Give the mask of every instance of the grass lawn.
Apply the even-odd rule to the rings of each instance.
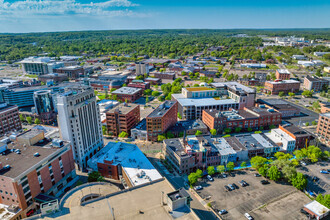
[[[299,69],[299,67],[295,65],[287,65],[285,66],[289,69]]]
[[[33,78],[38,78],[38,76],[36,75],[30,74],[25,75],[26,77]]]
[[[273,64],[267,64],[268,69],[270,69],[275,70],[279,68],[277,65]]]
[[[212,68],[217,68],[221,66],[220,64],[207,64],[209,65],[205,65],[205,68],[209,67],[211,68],[214,67]]]

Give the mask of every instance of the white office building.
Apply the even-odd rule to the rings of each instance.
[[[280,146],[281,150],[288,152],[286,153],[291,153],[295,150],[296,140],[289,135],[285,132],[280,129],[273,129],[272,128],[271,133],[265,133],[266,136],[275,143],[279,146]]]
[[[87,160],[97,153],[103,146],[103,140],[101,123],[99,106],[96,102],[94,91],[91,87],[82,85],[72,87],[62,94],[58,95],[57,100],[58,116],[58,120],[62,139],[70,141],[72,144],[74,158],[79,170],[84,170],[87,166]]]

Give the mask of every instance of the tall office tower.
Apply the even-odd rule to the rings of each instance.
[[[52,91],[50,90],[40,90],[42,91],[38,91],[34,92],[33,96],[36,112],[40,117],[42,121],[42,123],[46,124],[50,124],[56,120],[56,113],[55,108]]]
[[[79,170],[84,170],[87,166],[87,160],[97,153],[103,146],[103,139],[99,107],[96,101],[94,91],[90,86],[82,85],[74,85],[70,88],[67,88],[65,92],[57,96],[58,121],[62,139],[65,140],[71,141],[73,149],[74,158]]]
[[[149,74],[149,65],[146,63],[139,62],[141,63],[137,63],[135,64],[136,70],[136,75],[142,75],[146,73]]]

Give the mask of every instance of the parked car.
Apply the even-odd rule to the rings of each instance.
[[[221,215],[228,213],[227,210],[223,209],[224,210],[220,210],[219,213]]]
[[[312,181],[317,182],[319,181],[319,178],[315,176],[312,178]]]
[[[242,187],[244,187],[248,185],[244,180],[242,180],[238,182]]]
[[[267,180],[261,180],[260,182],[264,185],[271,183]]]
[[[323,170],[320,171],[320,173],[325,174],[329,174],[329,172],[328,171],[323,169]]]
[[[228,186],[231,190],[235,190],[234,186],[232,184],[228,184]]]
[[[255,173],[254,176],[256,177],[260,177],[261,175],[257,173]]]
[[[246,213],[244,215],[247,219],[252,220],[254,219],[250,214]]]
[[[308,165],[303,161],[300,161],[300,164],[304,166]]]
[[[232,177],[235,177],[235,174],[231,172],[231,173],[228,174]]]
[[[212,177],[209,175],[207,175],[207,179],[210,181],[214,181]]]
[[[222,174],[223,179],[224,178],[227,178],[227,174]]]
[[[308,216],[310,214],[302,208],[301,210],[300,208],[300,212]]]
[[[198,185],[199,186],[195,186],[194,189],[197,190],[202,190],[204,188],[202,186]]]
[[[231,191],[231,187],[230,189],[227,185],[223,186],[225,187],[226,191]]]
[[[234,182],[232,185],[235,189],[239,189],[239,188]]]

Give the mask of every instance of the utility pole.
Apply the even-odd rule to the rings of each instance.
[[[107,199],[108,206],[112,215],[113,219],[114,220],[115,220],[114,210],[110,205],[109,201]]]

